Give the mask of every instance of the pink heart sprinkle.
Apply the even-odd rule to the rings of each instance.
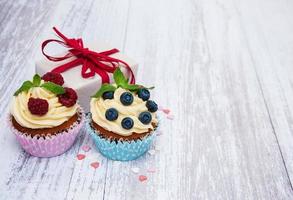
[[[174,119],[174,116],[172,115],[167,115],[167,119],[172,120]]]
[[[84,145],[83,147],[82,145],[82,150],[86,152],[87,152],[92,148],[88,145]]]
[[[94,169],[97,169],[99,166],[100,165],[99,162],[94,162],[90,164]]]
[[[85,157],[85,155],[83,154],[78,154],[77,157],[78,160],[83,160]]]
[[[147,180],[147,177],[144,175],[140,175],[139,177],[139,181],[141,181],[142,182]]]
[[[168,109],[162,109],[163,112],[168,115],[170,112],[170,110]]]

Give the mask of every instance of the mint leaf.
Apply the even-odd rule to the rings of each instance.
[[[114,75],[115,84],[116,82],[117,86],[123,86],[127,84],[128,82],[128,80],[127,80],[122,72],[118,66],[114,72],[113,77]]]
[[[33,87],[33,83],[30,81],[25,81],[22,85],[14,94],[14,96],[16,96],[20,93],[24,91],[28,91],[29,89]]]
[[[116,87],[114,87],[114,86],[107,83],[105,83],[105,85],[104,83],[98,91],[97,91],[95,95],[91,96],[93,98],[98,98],[102,96],[104,92],[113,91],[117,90],[116,89]]]
[[[144,88],[140,85],[132,84],[127,84],[123,85],[123,88],[126,89],[133,91],[139,90],[140,88]]]
[[[151,90],[155,88],[156,87],[153,86],[149,87],[143,87],[150,90]]]
[[[40,86],[52,92],[53,93],[58,95],[59,94],[63,94],[65,93],[65,89],[61,86],[51,82],[46,82],[44,83]]]
[[[41,77],[37,74],[35,74],[33,78],[33,85],[37,87],[38,86],[40,85],[41,81]]]
[[[113,74],[115,83],[116,83],[117,87],[123,87],[121,88],[127,89],[131,91],[137,91],[141,88],[151,89],[155,88],[153,87],[148,88],[141,85],[131,84],[128,83],[128,80],[124,75],[119,67],[117,67]],[[114,91],[116,88],[113,86],[108,84],[104,84],[97,93],[93,96],[91,97],[96,97],[96,98],[101,96],[104,92],[109,91]]]
[[[148,88],[149,87],[145,87],[141,85],[131,84],[128,84],[121,86],[125,89],[127,89],[131,91],[137,91],[142,88],[149,89],[150,90],[155,88],[153,86]]]

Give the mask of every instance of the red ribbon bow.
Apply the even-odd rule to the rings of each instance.
[[[135,83],[135,78],[133,72],[130,67],[127,63],[121,60],[114,58],[110,57],[109,55],[119,52],[119,50],[115,48],[107,51],[99,52],[95,52],[83,47],[83,42],[81,38],[75,39],[74,38],[70,39],[63,35],[57,28],[53,27],[53,29],[60,38],[62,40],[52,39],[47,40],[42,43],[42,51],[43,55],[47,57],[50,60],[56,62],[68,59],[68,58],[75,57],[75,59],[69,62],[59,66],[53,69],[52,72],[62,73],[68,70],[77,66],[82,65],[81,74],[83,78],[87,78],[92,77],[97,73],[101,78],[103,83],[109,83],[109,77],[108,73],[113,73],[118,66],[122,63],[124,68],[125,67],[130,74],[130,83],[133,84]],[[56,42],[68,48],[70,48],[65,56],[61,57],[55,57],[47,55],[44,51],[46,45],[52,42]]]

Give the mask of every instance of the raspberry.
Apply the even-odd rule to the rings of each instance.
[[[75,105],[76,102],[78,97],[77,96],[76,91],[71,88],[69,88],[65,87],[64,90],[65,88],[65,93],[60,95],[58,95],[58,99],[61,104],[67,107],[71,107],[71,106]]]
[[[47,72],[47,73],[43,75],[42,79],[45,81],[49,81],[62,86],[64,84],[64,80],[61,74],[53,72]]]
[[[37,98],[31,98],[33,97],[29,98],[28,104],[28,108],[31,113],[35,115],[41,115],[39,116],[45,115],[48,111],[49,105],[47,101],[48,100]]]

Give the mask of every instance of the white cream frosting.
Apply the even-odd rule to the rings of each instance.
[[[34,129],[46,128],[50,128],[58,126],[69,120],[73,116],[76,114],[78,106],[77,104],[71,107],[64,106],[58,101],[58,97],[53,93],[41,87],[33,87],[26,92],[22,92],[15,96],[14,96],[11,104],[10,111],[12,115],[19,124],[24,127]],[[31,114],[28,108],[28,102],[30,97],[44,99],[48,101],[49,107],[48,111],[44,116],[35,115]]]
[[[92,98],[90,104],[90,109],[92,116],[93,121],[100,126],[107,130],[123,136],[130,136],[133,132],[138,133],[145,133],[149,129],[154,130],[153,123],[157,124],[158,122],[157,118],[155,113],[151,113],[152,117],[152,122],[146,125],[139,121],[138,117],[140,113],[148,110],[146,106],[146,102],[139,98],[136,94],[132,93],[134,98],[133,103],[128,106],[123,105],[120,101],[120,97],[122,93],[128,91],[121,88],[117,88],[114,93],[114,99],[108,99],[104,100],[103,98]],[[118,113],[118,118],[114,121],[110,121],[105,118],[105,113],[108,108],[113,108],[117,109]],[[132,128],[128,130],[123,128],[121,125],[121,121],[126,117],[129,117],[133,120],[134,124]]]

